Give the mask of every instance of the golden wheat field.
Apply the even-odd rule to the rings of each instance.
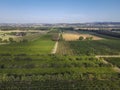
[[[70,41],[79,40],[79,37],[83,37],[85,39],[88,37],[92,37],[93,39],[91,40],[99,40],[103,39],[103,38],[96,36],[88,34],[80,34],[72,33],[74,34],[70,33],[65,33],[62,35],[64,40],[66,41]]]

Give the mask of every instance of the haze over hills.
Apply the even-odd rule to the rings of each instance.
[[[59,26],[64,27],[87,27],[91,28],[89,27],[94,28],[101,28],[99,27],[104,28],[104,27],[107,28],[120,28],[120,22],[91,22],[87,23],[52,23],[54,24],[48,23],[0,23],[0,26],[11,26],[15,27],[13,26],[26,27],[30,27],[41,26],[45,27],[44,26],[50,27],[55,26],[61,27]]]

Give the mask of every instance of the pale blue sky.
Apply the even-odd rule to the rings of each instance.
[[[107,22],[120,22],[120,0],[0,0],[0,23],[72,23],[91,22],[96,22],[100,21],[100,22],[104,21]]]

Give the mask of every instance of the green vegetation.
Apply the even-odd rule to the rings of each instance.
[[[2,38],[0,38],[0,44],[2,42]]]
[[[80,36],[82,37],[79,37],[79,40],[84,40],[84,37]]]
[[[120,53],[120,44],[119,40],[115,40],[111,39],[112,40],[107,39],[105,40],[93,40],[95,41],[91,40],[87,40],[71,41],[59,41],[58,50],[58,54],[62,55],[66,54],[69,55],[119,55]],[[62,54],[63,52],[64,54]]]
[[[81,40],[93,40],[93,37],[87,37],[85,38],[81,36],[80,35],[79,40],[83,41]]]
[[[9,53],[14,54],[22,54],[20,53],[24,54],[28,54],[32,55],[39,54],[50,54],[52,49],[54,46],[55,42],[50,39],[52,39],[52,35],[50,34],[45,34],[47,35],[43,35],[39,36],[39,38],[33,41],[29,41],[29,42],[25,39],[23,39],[23,41],[19,43],[12,43],[8,45],[9,44],[4,45],[0,45],[0,54],[4,54],[8,53],[9,55]]]
[[[63,40],[59,41],[59,42],[57,50],[57,53],[55,54],[62,55],[74,55],[73,51],[72,50],[67,42]]]
[[[62,81],[58,80],[54,81],[56,80],[51,80],[49,81],[35,81],[31,82],[31,81],[22,82],[22,81],[20,82],[16,81],[7,83],[5,82],[0,83],[1,89],[4,88],[4,90],[6,89],[7,90],[29,90],[27,89],[34,90],[119,90],[120,87],[119,86],[120,82],[119,84],[119,81],[113,81],[115,80],[110,81],[104,80],[92,80],[94,81],[88,80],[78,80],[68,81],[64,80]]]
[[[92,37],[86,37],[86,40],[92,40],[94,38]]]
[[[94,41],[89,40],[91,41],[69,41],[68,43],[70,47],[73,51],[75,55],[117,55],[115,54],[119,55],[120,53],[120,46],[119,48],[120,44],[119,40],[102,40],[96,41],[98,40]]]
[[[9,38],[9,40],[11,43],[14,42],[13,38]]]
[[[29,90],[27,89],[34,90],[87,90],[119,90],[120,88],[120,73],[114,70],[114,65],[119,67],[120,62],[120,58],[103,58],[106,60],[111,63],[105,63],[102,58],[95,58],[95,55],[113,55],[120,54],[120,44],[119,39],[107,39],[109,38],[102,40],[92,40],[92,37],[89,37],[84,40],[80,37],[80,40],[74,41],[64,41],[62,37],[62,34],[60,34],[60,38],[58,33],[62,33],[64,30],[73,30],[73,28],[50,28],[50,32],[42,34],[38,33],[39,34],[33,33],[28,33],[24,36],[19,38],[18,42],[14,42],[14,38],[10,38],[8,39],[10,40],[6,42],[12,42],[4,45],[0,45],[0,89],[7,90]],[[51,54],[51,52],[57,40],[59,42],[57,50],[57,51],[55,55]],[[3,41],[2,37],[0,41],[2,41],[3,43]]]
[[[1,55],[0,58],[0,84],[4,89],[9,88],[11,89],[16,88],[21,88],[26,89],[26,87],[36,88],[43,89],[45,88],[48,89],[48,90],[53,88],[53,90],[54,90],[54,87],[58,88],[59,87],[64,90],[70,88],[74,89],[79,88],[79,89],[86,88],[85,90],[91,85],[93,85],[90,90],[94,90],[99,87],[101,90],[104,86],[104,88],[115,88],[113,89],[119,88],[119,74],[117,73],[113,70],[111,65],[107,64],[105,64],[99,59],[92,57],[82,56],[84,57],[74,56],[67,56],[47,55],[36,55],[28,56],[30,55],[21,54],[15,55],[8,54],[4,55]],[[50,87],[46,87],[47,84]],[[112,82],[112,81],[117,81],[113,83]],[[97,88],[96,86],[97,84]]]
[[[120,58],[103,58],[107,61],[120,68]]]

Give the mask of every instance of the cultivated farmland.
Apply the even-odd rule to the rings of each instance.
[[[18,42],[22,41],[24,39],[28,39],[26,40],[30,41],[35,39],[41,35],[48,33],[46,32],[48,31],[34,30],[10,30],[6,31],[0,31],[0,38],[1,38],[3,42],[0,42],[1,43],[6,43],[3,41],[9,42],[9,38],[12,38],[14,40],[12,41]]]
[[[13,54],[28,54],[32,55],[37,54],[50,54],[54,46],[55,42],[56,41],[52,41],[52,35],[50,34],[43,34],[45,35],[41,35],[37,36],[37,38],[34,37],[33,39],[35,40],[31,41],[25,41],[17,43],[14,43],[3,45],[0,46],[0,54],[10,54],[8,53]],[[29,39],[31,40],[30,37]]]
[[[76,34],[68,33],[63,33],[63,39],[66,41],[72,41],[79,40],[80,37],[84,37],[82,38],[85,39],[89,37],[92,37],[92,40],[101,40],[102,38],[92,35],[88,34],[82,34],[74,33]]]
[[[87,90],[87,86],[88,88],[89,86],[90,90],[94,90],[97,88],[101,88],[100,89],[108,87],[106,88],[110,89],[113,88],[115,89],[120,88],[119,85],[119,73],[115,72],[112,68],[113,68],[110,64],[106,64],[101,61],[103,60],[94,57],[80,56],[82,57],[76,56],[67,56],[47,55],[22,55],[23,54],[16,55],[11,54],[7,55],[1,55],[0,58],[0,77],[1,81],[0,82],[0,86],[5,89],[9,89],[7,88],[14,89],[26,89],[26,85],[27,87],[31,87],[31,89],[35,89],[39,88],[41,89],[45,89],[49,90],[49,88],[56,90],[57,88],[66,89],[71,88],[74,90],[75,88],[82,89],[80,88],[84,88]],[[50,87],[46,87],[47,84]],[[72,86],[70,85],[74,85],[74,87]],[[114,80],[114,84],[113,82]]]
[[[120,53],[120,47],[119,39],[109,38],[99,36],[88,33],[81,33],[73,31],[68,31],[70,30],[65,31],[65,29],[57,28],[59,29],[53,29],[49,31],[45,32],[29,32],[24,36],[16,36],[14,37],[19,37],[18,41],[12,42],[7,43],[0,45],[0,87],[4,89],[12,90],[16,89],[21,90],[25,90],[29,89],[34,90],[40,90],[38,89],[45,90],[58,90],[58,88],[61,90],[115,90],[119,90],[120,86],[120,78],[119,76],[120,72],[118,71],[119,67],[119,58],[113,58],[115,59],[101,57],[101,58],[95,56],[98,55],[119,55]],[[56,53],[51,53],[54,47],[58,47],[55,49],[57,49]],[[79,37],[83,37],[85,39],[79,39]],[[88,39],[88,37],[93,37],[92,39]],[[16,35],[19,35],[18,31]],[[9,35],[7,33],[5,36]]]
[[[105,37],[100,37],[100,34],[98,37],[96,34],[95,38],[93,32],[92,34],[88,33],[90,34],[82,34],[75,32],[76,33],[71,32],[73,33],[72,35],[70,30],[70,32],[68,31],[62,34],[62,39],[63,37],[62,41],[59,41],[59,45],[60,47],[58,48],[64,47],[65,47],[64,50],[62,50],[64,54],[66,51],[66,54],[70,55],[69,51],[70,52],[72,51],[71,55],[120,55],[120,46],[119,48],[120,44],[119,39],[109,38],[111,37],[107,38],[104,36]],[[79,40],[77,39],[81,36],[80,35],[85,38],[86,37],[90,37],[92,36],[93,38],[89,40],[90,39],[86,40],[88,39]],[[58,54],[60,51],[60,53],[62,52],[58,49]],[[66,43],[64,44],[61,43]],[[64,46],[61,46],[62,45]]]

